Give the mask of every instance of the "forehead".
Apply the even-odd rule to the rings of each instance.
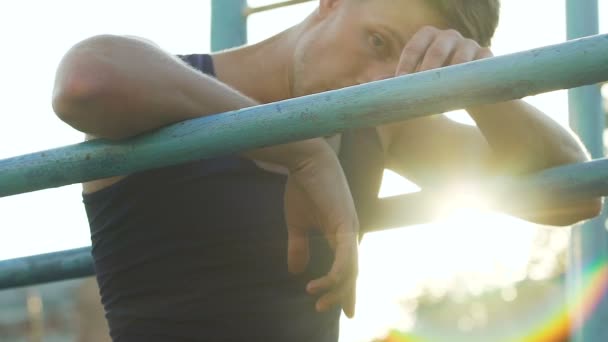
[[[394,30],[402,34],[406,39],[423,26],[428,25],[434,26],[440,28],[447,28],[447,22],[438,12],[427,3],[427,0],[354,0],[355,6],[358,7],[358,16],[360,20],[366,24],[388,26]]]

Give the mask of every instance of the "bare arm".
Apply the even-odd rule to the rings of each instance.
[[[589,160],[589,156],[581,142],[571,131],[558,124],[536,108],[521,100],[516,100],[501,103],[477,106],[467,109],[493,150],[499,167],[514,174],[526,173],[560,165],[581,162]]]
[[[78,43],[64,56],[57,70],[52,103],[57,116],[74,128],[91,136],[119,140],[160,128],[169,124],[193,118],[255,106],[259,103],[211,77],[193,69],[178,58],[167,53],[154,44],[141,38],[105,35],[93,37]],[[312,139],[298,144],[284,144],[285,148],[269,148],[246,152],[244,155],[253,159],[275,163],[287,167],[296,167],[295,162],[313,153],[324,153],[328,145],[321,139]]]
[[[78,130],[100,137],[115,139],[121,139],[142,133],[172,123],[196,117],[253,106],[257,103],[217,81],[191,68],[177,58],[166,53],[156,46],[141,39],[105,35],[91,38],[76,45],[65,55],[58,68],[53,95],[53,107],[60,118]]]
[[[123,139],[183,120],[257,105],[256,101],[195,70],[151,43],[142,39],[104,35],[88,39],[74,46],[60,62],[53,93],[53,108],[59,117],[74,128],[93,136],[111,139]],[[244,157],[281,165],[289,170],[285,202],[287,216],[289,268],[294,273],[302,272],[308,262],[307,231],[312,226],[310,220],[315,219],[336,252],[332,269],[326,276],[311,281],[307,290],[312,294],[321,294],[317,304],[318,310],[323,311],[340,302],[348,317],[354,314],[354,298],[357,269],[357,239],[358,223],[350,191],[336,155],[323,138],[317,138],[245,152]],[[307,215],[289,214],[301,212],[308,207]]]
[[[412,122],[389,127],[391,139],[389,154],[393,167],[415,180],[422,181],[422,185],[435,183],[440,179],[447,182],[459,179],[474,180],[497,174],[522,175],[546,168],[589,160],[588,154],[575,136],[535,108],[519,100],[480,106],[467,109],[472,118],[476,121],[478,128],[465,126],[452,122],[446,118],[425,118]],[[473,40],[465,39],[453,30],[444,31],[427,27],[417,33],[408,43],[404,49],[397,74],[404,74],[432,69],[447,65],[457,64],[491,56],[491,50],[479,47]],[[542,207],[526,208],[519,206],[513,212],[505,202],[503,210],[534,222],[555,225],[567,225],[599,214],[601,199],[569,203],[553,198],[547,198]]]

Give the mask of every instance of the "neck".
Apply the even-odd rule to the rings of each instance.
[[[291,76],[293,51],[299,32],[299,27],[295,26],[277,35],[259,43],[225,51],[213,55],[215,70],[218,79],[222,82],[261,103],[268,103],[278,101],[292,97],[292,87]]]

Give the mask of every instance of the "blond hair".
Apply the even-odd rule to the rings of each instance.
[[[498,25],[499,18],[500,4],[500,0],[427,0],[429,4],[443,16],[447,20],[450,27],[458,31],[464,36],[477,41],[480,45],[485,47],[490,46],[492,38]]]

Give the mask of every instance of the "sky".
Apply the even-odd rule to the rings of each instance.
[[[149,38],[170,53],[203,53],[209,51],[209,0],[151,1],[135,0],[124,1],[50,0],[0,1],[0,40],[2,47],[0,58],[0,96],[2,107],[0,114],[0,159],[80,142],[83,136],[55,118],[51,106],[51,93],[55,70],[63,54],[76,42],[98,34],[126,34]],[[463,280],[464,287],[473,292],[482,290],[475,287],[479,282],[466,282],[482,276],[487,284],[505,286],[528,275],[525,266],[538,252],[533,248],[539,227],[503,215],[475,210],[462,210],[440,222],[377,234],[366,239],[362,247],[360,293],[359,305],[371,309],[359,315],[368,320],[382,320],[365,331],[354,330],[355,320],[344,330],[346,335],[371,336],[387,324],[407,325],[395,304],[385,304],[404,296],[415,296],[425,284],[440,293],[457,279]],[[0,260],[17,257],[85,246],[90,243],[87,221],[81,201],[79,184],[0,199]],[[493,43],[495,56],[565,41],[565,5],[563,0],[504,0],[501,23]],[[314,2],[256,15],[249,19],[249,42],[259,41],[295,23],[312,10]],[[564,125],[567,121],[567,98],[564,90],[526,99]],[[608,32],[608,0],[599,0],[602,15],[600,32]],[[562,249],[567,245],[567,229],[555,236],[555,251]],[[538,271],[538,277],[548,273],[552,266],[550,253],[543,271]],[[379,304],[389,316],[375,317],[369,313],[379,311]],[[372,279],[385,279],[392,275],[391,281],[381,285]],[[272,2],[251,0],[249,5],[259,5]],[[394,190],[402,180],[393,180],[390,187]],[[412,260],[426,260],[418,264]]]

